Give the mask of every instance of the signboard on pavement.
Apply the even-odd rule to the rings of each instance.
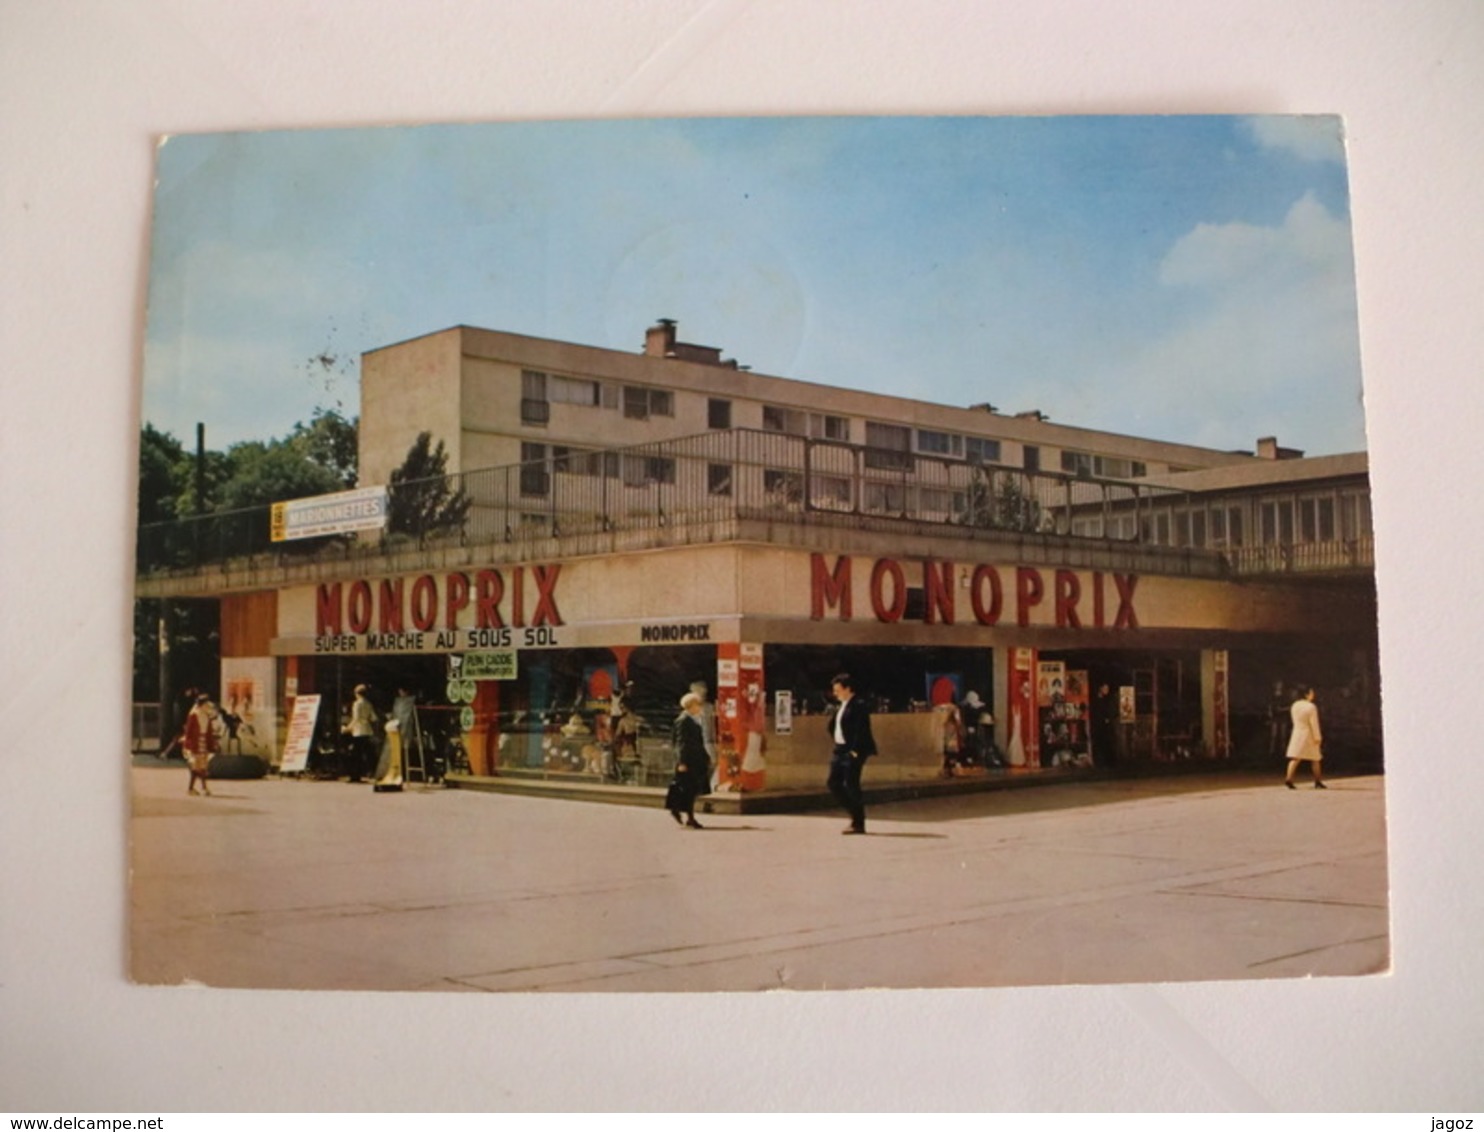
[[[316,693],[295,697],[293,711],[289,723],[280,769],[281,773],[303,772],[307,766],[321,700],[321,696]]]

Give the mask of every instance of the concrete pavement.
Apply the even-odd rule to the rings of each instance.
[[[1370,974],[1387,969],[1389,950],[1382,778],[1335,779],[1328,791],[1282,789],[1279,777],[1226,774],[1083,783],[872,806],[869,837],[841,837],[844,815],[820,813],[703,815],[704,831],[681,830],[662,810],[414,786],[399,794],[374,794],[368,785],[290,780],[218,781],[212,798],[187,797],[184,770],[135,767],[132,827],[132,972],[138,982],[247,987],[469,991],[674,991],[1022,985]]]

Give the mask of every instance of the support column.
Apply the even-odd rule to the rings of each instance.
[[[1202,736],[1208,753],[1212,758],[1225,759],[1230,757],[1229,704],[1229,653],[1225,650],[1206,649],[1201,652],[1201,712]]]

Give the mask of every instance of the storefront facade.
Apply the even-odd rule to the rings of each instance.
[[[458,750],[449,769],[470,774],[556,774],[654,786],[670,774],[669,725],[687,688],[703,682],[712,705],[718,789],[749,791],[819,785],[829,753],[822,723],[832,675],[848,670],[875,706],[882,749],[872,774],[910,780],[942,769],[945,714],[982,702],[987,741],[1004,773],[1253,755],[1268,744],[1279,682],[1319,681],[1359,704],[1355,731],[1378,752],[1375,626],[1364,455],[1301,460],[1265,441],[1266,455],[1221,452],[1054,425],[1038,413],[1015,416],[833,389],[744,372],[658,325],[638,356],[460,327],[367,355],[363,365],[362,481],[384,482],[419,429],[448,441],[450,481],[468,502],[458,530],[364,531],[316,556],[263,556],[140,581],[140,596],[195,595],[221,603],[222,702],[247,721],[241,744],[277,763],[295,701],[318,695],[320,740],[331,745],[355,685],[367,683],[384,714],[397,694],[414,697],[430,744]],[[639,733],[617,759],[615,696]]]
[[[678,547],[628,554],[342,577],[224,598],[224,682],[256,678],[258,714],[284,717],[298,694],[320,693],[332,723],[357,683],[369,684],[384,710],[399,687],[417,695],[429,731],[458,719],[470,773],[579,774],[602,780],[613,696],[627,682],[642,724],[637,765],[623,780],[655,785],[669,774],[668,724],[689,686],[704,682],[716,708],[719,781],[722,788],[759,790],[816,784],[829,753],[822,725],[832,675],[848,669],[875,707],[883,750],[876,774],[907,779],[932,776],[941,767],[941,731],[933,707],[974,693],[993,716],[993,740],[1008,770],[1107,765],[1179,757],[1230,758],[1232,668],[1264,667],[1293,643],[1332,632],[1339,606],[1316,604],[1304,586],[1014,561],[985,546],[944,543],[930,556],[900,557],[871,535],[829,551],[745,543]],[[247,656],[253,607],[273,623],[264,656]],[[1116,725],[1099,733],[1099,694],[1117,701]],[[1357,607],[1343,612],[1346,623],[1367,615]]]

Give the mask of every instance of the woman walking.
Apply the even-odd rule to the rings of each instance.
[[[1294,778],[1300,762],[1309,761],[1315,789],[1327,789],[1321,777],[1322,743],[1318,709],[1314,703],[1315,692],[1312,687],[1301,685],[1297,689],[1298,697],[1293,703],[1290,710],[1293,726],[1286,753],[1288,761],[1285,782],[1287,788],[1296,789]]]
[[[196,785],[199,779],[202,793],[207,796],[211,795],[208,782],[208,771],[210,759],[218,747],[218,736],[216,724],[216,710],[207,694],[199,694],[187,718],[184,734],[184,751],[190,773],[188,792],[193,795],[197,793]]]
[[[677,756],[675,775],[667,790],[666,806],[677,823],[692,829],[703,828],[695,818],[694,811],[696,797],[710,790],[710,768],[702,722],[703,700],[696,692],[689,692],[679,701],[682,709],[673,726],[673,741]]]

